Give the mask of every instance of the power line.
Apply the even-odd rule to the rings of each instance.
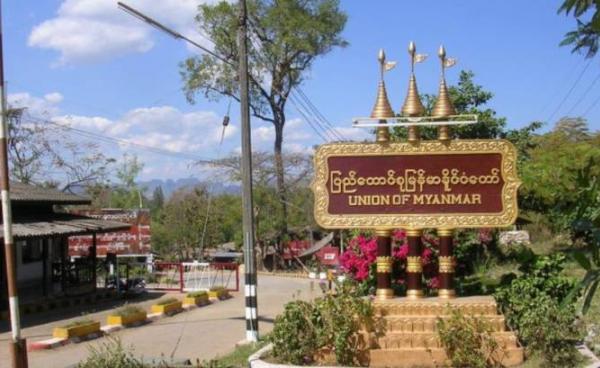
[[[337,130],[321,112],[312,102],[301,88],[298,86],[294,87],[295,91],[302,97],[309,107],[318,118],[327,126],[328,126],[332,133],[337,139],[342,140],[348,140]]]
[[[348,140],[339,133],[310,100],[307,95],[303,92],[299,86],[291,87],[290,98],[294,92],[298,94],[295,105],[300,104],[304,107],[305,111],[301,114],[308,120],[307,114],[312,117],[313,123],[321,129],[329,138],[333,137],[333,140]],[[259,39],[255,39],[254,37],[250,37],[249,39],[256,50],[260,59],[263,63],[268,64],[265,60],[269,59],[262,51],[263,42]],[[278,94],[282,95],[281,91],[271,86]],[[249,20],[251,26],[256,29],[254,22]],[[313,124],[310,124],[312,128],[316,131]],[[324,127],[324,125],[330,126],[328,128]],[[257,46],[257,42],[261,44]]]
[[[318,119],[315,119],[313,114],[310,112],[310,108],[306,106],[304,102],[299,97],[295,97],[294,94],[295,90],[292,89],[288,95],[288,99],[308,124],[314,132],[326,142],[337,139],[337,137],[321,124]],[[260,52],[261,48],[257,45],[251,36],[249,39],[257,52],[257,56],[261,62],[265,63],[266,56]],[[283,93],[278,89],[272,86],[270,87],[281,96]]]
[[[318,121],[313,118],[309,117],[311,115],[307,108],[301,101],[296,98],[294,98],[293,91],[290,91],[290,94],[288,95],[288,99],[298,112],[303,118],[311,128],[322,140],[326,142],[332,140],[331,135],[327,131]],[[250,42],[257,52],[257,56],[263,64],[269,64],[264,60],[268,59],[266,55],[260,52],[260,47],[256,45],[256,43],[252,37],[249,37]],[[271,88],[281,96],[283,95],[282,91],[272,85]],[[320,128],[322,132],[317,129]]]
[[[593,87],[600,78],[600,72],[588,87],[579,99],[571,108],[566,114],[566,116],[570,116],[571,112],[573,112],[578,105],[582,102]]]
[[[580,73],[567,93],[561,101],[553,112],[548,119],[546,119],[547,122],[551,122],[551,121],[569,97],[591,64],[592,60],[590,60],[585,66],[583,70]]]
[[[600,102],[600,95],[585,111],[585,112],[580,116],[585,117],[587,116],[589,112],[591,112],[596,105]]]
[[[294,100],[294,96],[290,95],[289,98],[290,102],[295,106],[297,110],[300,114],[313,130],[324,142],[328,142],[330,139],[326,138],[313,124],[309,118],[307,116],[296,104]]]
[[[223,57],[176,31],[147,16],[123,3],[118,1],[118,6],[125,11],[159,30],[168,34],[174,38],[184,40],[204,51],[219,60],[233,67],[237,66],[231,61]],[[317,120],[315,123],[322,128],[325,133],[326,131]],[[207,37],[202,36],[214,44],[214,41]],[[274,88],[278,94],[282,95],[282,92]],[[314,126],[310,124],[314,131],[315,130]],[[302,114],[306,119],[306,114]],[[251,37],[249,41],[253,42]],[[257,48],[257,52],[261,49]],[[250,24],[253,24],[248,20]]]
[[[561,83],[558,85],[562,86],[568,83],[568,82],[575,73],[575,72],[584,62],[584,58],[578,58],[578,62],[575,67],[571,69],[561,79]],[[558,97],[561,91],[560,89],[555,89],[553,94],[551,94],[547,102],[541,110],[540,109],[539,115],[544,115],[551,106],[556,97]]]
[[[193,161],[212,161],[212,159],[203,158],[181,152],[173,151],[157,147],[149,146],[123,139],[109,136],[84,130],[67,125],[58,123],[54,121],[36,117],[35,117],[27,113],[27,118],[33,121],[40,123],[49,124],[69,131],[74,134],[105,143],[118,145],[120,148],[124,145],[128,146],[132,146],[138,149],[150,152],[155,154]]]

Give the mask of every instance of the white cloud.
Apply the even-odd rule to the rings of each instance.
[[[26,108],[28,113],[40,117],[48,117],[53,116],[59,113],[58,104],[62,101],[63,97],[60,93],[54,92],[47,94],[42,98],[34,96],[26,92],[21,92],[7,95],[7,102],[10,107],[17,108]]]
[[[60,55],[55,65],[90,63],[108,60],[120,56],[131,53],[142,53],[151,49],[154,45],[152,28],[148,25],[119,9],[116,1],[102,0],[64,0],[61,4],[55,17],[45,21],[35,26],[30,33],[28,41],[29,46],[58,51]],[[211,0],[132,0],[126,3],[136,9],[158,20],[166,25],[195,38],[199,35],[195,29],[194,20],[199,3],[215,2]]]
[[[101,117],[94,117],[71,115],[65,115],[61,116],[53,117],[52,120],[57,123],[62,125],[69,126],[75,128],[88,130],[91,129],[97,131],[103,131],[109,127],[113,124],[111,120]]]
[[[57,92],[53,92],[53,93],[46,94],[44,97],[45,100],[52,104],[56,104],[60,103],[63,99],[64,98],[63,95]]]

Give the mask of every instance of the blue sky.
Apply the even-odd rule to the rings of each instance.
[[[351,127],[351,117],[368,115],[373,105],[378,75],[376,56],[379,48],[385,48],[389,60],[398,60],[398,66],[386,75],[388,92],[394,109],[398,110],[404,99],[408,76],[407,42],[415,41],[419,52],[428,53],[431,57],[416,68],[420,92],[437,92],[439,66],[435,53],[440,43],[445,45],[449,56],[458,58],[458,65],[447,72],[449,84],[455,83],[460,69],[473,70],[478,83],[495,94],[489,105],[507,119],[509,127],[521,127],[534,120],[549,121],[549,125],[565,114],[580,115],[589,110],[586,117],[592,130],[600,129],[600,94],[600,84],[591,84],[600,73],[598,60],[589,61],[558,45],[565,33],[575,27],[574,19],[555,13],[561,1],[534,0],[512,1],[353,1],[345,0],[340,5],[349,14],[344,36],[351,45],[332,52],[316,61],[303,90],[324,115],[347,137],[360,139],[368,135]],[[232,125],[228,129],[223,146],[219,149],[220,123],[228,104],[209,102],[199,97],[195,105],[190,105],[182,95],[178,63],[195,52],[184,44],[158,32],[119,10],[114,0],[4,0],[3,5],[5,68],[10,103],[29,107],[31,114],[99,134],[204,158],[213,158],[240,149],[238,105],[232,104]],[[128,0],[128,4],[162,21],[194,39],[204,42],[194,29],[195,6],[203,0]],[[145,163],[142,179],[187,177],[201,174],[189,165],[189,160],[161,155],[131,147],[105,144],[103,150],[116,158],[125,152],[136,153]],[[310,152],[310,146],[323,142],[289,104],[286,142],[289,150]],[[253,120],[253,138],[256,149],[271,150],[273,133],[271,126],[259,120]],[[575,88],[559,109],[560,103],[575,83]],[[578,84],[573,82],[586,69]]]

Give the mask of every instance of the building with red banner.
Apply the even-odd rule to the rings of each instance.
[[[103,233],[98,235],[96,239],[96,252],[98,257],[105,257],[109,253],[115,254],[120,257],[128,257],[135,258],[141,262],[145,262],[147,258],[151,258],[151,240],[150,213],[149,209],[101,209],[103,210],[88,211],[82,212],[81,214],[92,218],[130,224],[130,228],[125,231]],[[88,256],[88,250],[92,243],[92,236],[82,235],[80,236],[74,236],[69,238],[69,256],[76,257]]]

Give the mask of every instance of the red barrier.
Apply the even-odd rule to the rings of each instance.
[[[217,273],[215,276],[215,281],[218,276],[218,271],[222,271],[221,272],[222,281],[224,281],[224,270],[228,270],[235,271],[235,278],[236,284],[235,289],[231,288],[228,288],[229,291],[239,291],[239,264],[232,262],[226,263],[222,262],[220,263],[216,262],[209,264],[211,268],[217,271]],[[222,284],[228,284],[228,282],[224,283]]]
[[[147,279],[147,288],[158,290],[176,290],[183,292],[186,287],[186,281],[184,264],[181,262],[154,262],[154,270],[151,277]],[[239,273],[239,265],[236,263],[226,263],[220,262],[218,263],[211,263],[207,266],[209,271],[206,286],[224,286],[230,291],[239,291],[240,284]],[[233,273],[235,273],[235,287],[229,286],[232,279]],[[231,271],[228,275],[226,271]],[[176,280],[179,282],[174,282]]]

